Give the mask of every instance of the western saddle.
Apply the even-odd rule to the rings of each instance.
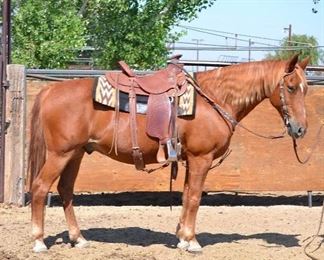
[[[160,162],[170,161],[171,162],[177,161],[180,151],[178,142],[176,125],[178,97],[186,91],[187,85],[186,77],[182,69],[183,65],[178,63],[182,55],[172,56],[171,61],[166,68],[144,76],[136,75],[124,61],[119,61],[122,72],[108,72],[106,75],[107,80],[111,86],[120,91],[128,93],[129,97],[130,124],[132,144],[133,156],[136,169],[142,170],[146,167],[143,159],[143,155],[138,144],[137,137],[136,108],[136,95],[143,95],[148,96],[147,120],[146,127],[146,133],[150,136],[159,140],[159,150],[156,158]],[[167,159],[165,155],[165,147],[167,152]],[[118,109],[117,105],[116,114]]]

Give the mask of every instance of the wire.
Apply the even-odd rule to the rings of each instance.
[[[237,41],[246,42],[250,42],[250,40],[243,39],[235,37],[227,36],[226,36],[219,34],[207,31],[205,29],[201,29],[187,28],[188,29],[194,31],[200,32],[206,34],[220,37],[228,39],[232,39]],[[266,43],[253,41],[253,43],[263,45],[276,47],[279,45],[268,44]],[[180,27],[179,25],[178,27]]]
[[[196,27],[181,25],[177,25],[177,27],[200,32],[209,34],[226,38],[225,37],[237,40],[242,41],[248,42],[248,40],[237,38],[237,36],[241,36],[251,38],[266,40],[274,41],[278,42],[282,42],[282,39],[277,39],[259,36],[251,35],[236,33],[222,31],[210,29]],[[288,41],[289,43],[293,43],[307,45],[311,45],[308,43],[304,42],[292,41]],[[230,35],[234,35],[236,37],[232,37],[221,35],[219,35],[218,33]],[[267,45],[270,46],[270,44],[255,42],[253,43],[258,43],[263,45]]]
[[[246,46],[223,46],[225,47],[219,46],[202,47],[186,46],[173,46],[168,49],[176,50],[193,51],[245,51],[249,51],[247,50],[256,51],[297,51],[306,49],[315,48],[313,47],[294,46],[284,47],[276,46],[276,47]]]

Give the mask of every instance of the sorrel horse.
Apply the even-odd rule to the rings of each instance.
[[[176,233],[179,240],[178,247],[193,252],[202,250],[195,237],[195,223],[205,179],[214,159],[223,155],[228,148],[235,126],[217,111],[211,103],[221,106],[234,120],[239,121],[264,99],[269,98],[271,103],[279,112],[292,138],[297,139],[305,134],[307,126],[304,99],[308,87],[305,77],[304,71],[308,63],[308,58],[299,63],[297,55],[286,61],[265,61],[248,63],[197,73],[196,78],[202,93],[206,94],[211,100],[207,102],[205,97],[201,94],[197,95],[195,116],[188,118],[178,118],[179,138],[182,145],[182,156],[187,165],[182,201],[183,206]],[[43,241],[44,231],[44,200],[54,181],[59,178],[57,189],[62,199],[70,239],[78,247],[85,247],[88,243],[81,233],[77,223],[72,204],[73,189],[81,161],[85,151],[84,147],[90,142],[95,143],[94,149],[115,159],[127,163],[133,163],[129,124],[129,117],[127,113],[120,113],[118,133],[118,157],[114,153],[108,154],[113,142],[113,134],[114,124],[113,120],[114,110],[92,101],[92,89],[95,79],[78,79],[53,84],[43,89],[37,97],[32,110],[30,152],[30,171],[32,182],[31,190],[32,194],[32,234],[35,241],[34,251],[39,252],[48,250]],[[156,162],[156,155],[158,148],[158,143],[146,135],[145,130],[146,117],[138,114],[138,141],[144,155],[144,159],[146,163]]]

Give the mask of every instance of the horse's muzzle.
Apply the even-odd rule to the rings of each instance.
[[[289,123],[287,125],[288,134],[293,138],[296,139],[304,137],[304,134],[305,136],[307,130],[306,127],[302,126],[298,123],[294,121],[289,121]]]

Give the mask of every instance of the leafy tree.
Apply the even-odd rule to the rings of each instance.
[[[98,0],[96,1],[87,1],[87,8],[84,9],[84,15],[89,22],[88,29],[90,35],[89,45],[96,49],[95,56],[97,65],[107,68],[115,68],[117,61],[123,59],[134,67],[143,69],[159,67],[165,63],[168,52],[166,45],[167,41],[172,41],[177,39],[180,34],[170,33],[172,26],[184,20],[190,20],[196,17],[197,13],[211,5],[216,0],[193,0],[187,1],[165,0]]]
[[[281,45],[284,49],[285,50],[278,50],[274,52],[274,54],[269,53],[266,58],[275,59],[286,59],[290,58],[293,54],[297,52],[300,53],[300,58],[310,57],[310,63],[315,65],[319,63],[320,62],[318,61],[323,59],[323,54],[319,48],[317,48],[318,44],[316,38],[312,36],[308,36],[304,34],[303,35],[299,35],[293,34],[291,37],[291,41],[289,41],[288,37],[285,37]],[[289,50],[289,48],[293,49],[295,48],[299,50]]]
[[[29,67],[40,68],[57,68],[66,67],[70,61],[76,57],[76,51],[82,49],[86,44],[94,48],[95,65],[104,68],[115,68],[118,60],[123,59],[134,67],[143,69],[159,67],[165,62],[168,51],[166,45],[168,41],[176,40],[180,34],[170,33],[172,26],[184,20],[190,20],[195,18],[198,12],[212,5],[216,0],[92,0],[15,0],[16,7],[13,17],[13,62],[22,63]]]
[[[85,45],[86,22],[78,15],[76,7],[78,1],[74,0],[35,0],[31,1],[25,0],[17,1],[15,10],[13,14],[13,24],[12,28],[13,44],[12,60],[16,63],[21,63],[31,68],[63,68],[67,66],[69,62],[75,58],[77,51]]]

